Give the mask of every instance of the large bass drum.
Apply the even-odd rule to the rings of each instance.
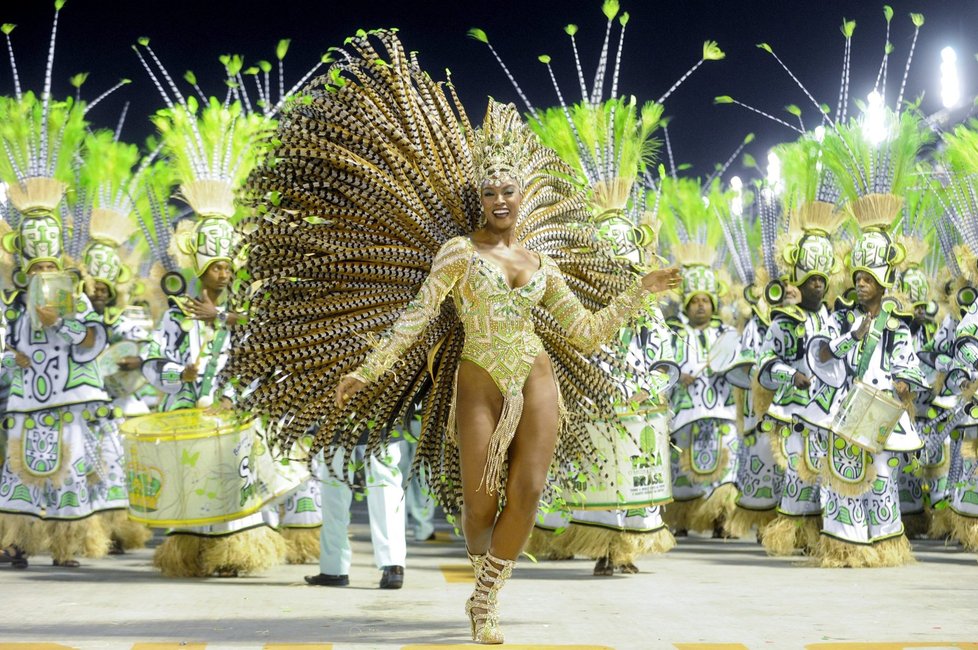
[[[234,520],[256,512],[266,503],[285,496],[310,476],[304,463],[286,462],[274,457],[259,432],[258,422],[235,418],[233,412],[218,413],[195,408],[130,418],[121,425],[125,447],[130,519],[156,527],[181,527],[205,525]]]
[[[588,425],[598,455],[591,467],[581,468],[576,482],[563,491],[563,498],[569,508],[579,510],[629,509],[662,505],[672,501],[672,484],[669,439],[669,424],[670,414],[666,406],[622,412],[617,423],[600,423]]]

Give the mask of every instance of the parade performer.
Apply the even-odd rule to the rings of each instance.
[[[725,523],[726,530],[734,537],[744,537],[754,530],[759,540],[763,528],[775,518],[778,499],[782,488],[783,472],[774,460],[768,434],[760,427],[774,394],[757,382],[757,364],[762,352],[762,344],[771,323],[771,305],[765,291],[771,281],[781,275],[774,243],[781,231],[780,200],[766,183],[759,183],[755,189],[756,232],[748,234],[741,216],[731,213],[730,219],[723,221],[725,238],[736,270],[744,286],[743,299],[749,310],[749,318],[742,328],[738,359],[748,365],[727,373],[728,380],[735,385],[740,419],[738,430],[742,436],[738,467],[736,507]],[[755,267],[754,252],[760,251],[763,263]],[[771,296],[775,303],[781,302],[782,296]]]
[[[628,574],[640,573],[634,561],[644,555],[666,553],[675,547],[676,540],[662,519],[662,506],[649,506],[599,510],[572,510],[566,531],[552,540],[557,556],[570,557],[581,555],[596,560],[593,575],[610,576],[617,572]],[[659,310],[656,306],[647,317],[639,317],[633,327],[623,329],[620,335],[620,344],[631,373],[625,380],[627,402],[651,426],[646,414],[656,410],[666,411],[669,390],[678,378],[678,370],[672,362],[671,335]],[[667,455],[669,450],[659,450]]]
[[[928,140],[921,120],[911,107],[898,115],[880,106],[888,138],[878,143],[870,141],[860,120],[836,127],[822,142],[823,163],[832,173],[861,231],[846,261],[855,292],[855,304],[838,303],[831,322],[836,335],[827,345],[813,341],[813,354],[825,364],[835,357],[842,365],[831,415],[816,425],[831,430],[827,438],[827,455],[822,465],[823,493],[823,526],[817,556],[823,566],[895,566],[914,561],[900,517],[898,483],[899,453],[918,450],[922,444],[911,416],[914,393],[929,389],[913,347],[912,334],[903,319],[909,320],[909,307],[883,295],[895,282],[895,269],[906,253],[888,230],[903,206],[902,194],[909,186],[920,147]],[[893,400],[886,392],[893,391],[903,407],[894,428],[878,450],[869,451],[865,442],[854,444],[850,425],[836,419],[851,393],[871,395],[875,407],[861,414],[876,418],[881,406]],[[885,156],[888,165],[873,165],[875,156]]]
[[[934,193],[927,187],[924,191],[908,194],[903,216],[899,241],[907,253],[899,273],[899,290],[913,309],[913,318],[909,324],[920,366],[928,385],[939,388],[937,355],[933,353],[938,325],[934,320],[939,308],[931,295],[932,279],[925,266],[927,258],[936,252],[924,233],[933,233],[932,225],[939,209]],[[932,421],[936,419],[942,409],[936,404],[934,391],[916,393],[914,407],[917,429],[925,445],[916,453],[907,452],[901,455],[898,481],[901,515],[908,538],[914,539],[929,533],[932,507],[930,478],[939,480],[943,458],[943,441],[938,445],[929,440]],[[934,485],[936,494],[941,492],[940,485]],[[936,452],[937,458],[931,458],[931,452]]]
[[[152,535],[148,527],[130,520],[127,515],[128,501],[124,452],[118,429],[123,416],[148,413],[148,408],[133,394],[142,382],[134,383],[129,391],[121,381],[120,370],[141,379],[139,345],[150,337],[144,324],[126,317],[124,309],[132,272],[122,261],[120,248],[136,230],[131,196],[135,195],[136,166],[140,159],[137,147],[120,142],[112,131],[100,131],[87,134],[84,144],[84,160],[79,174],[80,190],[72,206],[72,234],[65,249],[68,257],[77,261],[83,280],[82,287],[92,306],[87,318],[103,324],[107,331],[109,347],[92,364],[100,375],[113,402],[112,426],[102,427],[100,442],[101,467],[100,480],[93,488],[93,499],[113,541],[112,553],[144,547]]]
[[[75,293],[74,281],[62,273],[63,231],[57,209],[74,178],[73,166],[88,127],[84,116],[99,100],[87,105],[71,98],[59,102],[51,97],[51,83],[60,3],[56,4],[42,91],[21,90],[19,74],[10,49],[15,95],[0,97],[0,182],[6,183],[14,230],[4,237],[4,249],[17,255],[16,284],[28,291],[18,290],[5,297],[7,330],[2,360],[3,373],[12,379],[6,407],[7,451],[0,478],[0,561],[26,568],[28,555],[50,550],[56,566],[79,567],[78,556],[99,557],[107,552],[110,541],[96,512],[89,483],[98,480],[101,467],[98,448],[101,428],[108,425],[111,412],[94,360],[107,343],[103,325],[85,321],[91,307],[86,297]]]
[[[163,393],[159,411],[214,407],[226,410],[231,407],[233,392],[231,385],[220,386],[217,377],[226,362],[230,346],[230,330],[244,317],[227,299],[227,289],[233,277],[233,249],[237,239],[232,221],[238,213],[234,193],[261,154],[261,142],[269,133],[270,124],[259,116],[246,114],[238,101],[225,106],[214,97],[203,107],[179,97],[153,117],[162,138],[163,150],[179,185],[179,197],[191,206],[196,219],[171,236],[163,199],[151,200],[151,211],[140,220],[148,240],[153,241],[157,257],[169,269],[162,282],[172,301],[144,354],[142,370],[147,380]],[[171,530],[154,555],[154,564],[168,577],[234,576],[266,569],[282,560],[286,549],[280,535],[266,524],[261,511],[232,520],[193,528]],[[171,254],[187,261],[176,265]]]
[[[734,511],[736,492],[735,482],[739,443],[736,427],[737,416],[733,388],[724,378],[721,357],[734,357],[739,345],[738,332],[718,319],[719,297],[727,291],[714,268],[722,231],[703,200],[699,182],[691,179],[667,179],[663,194],[675,219],[676,232],[669,244],[671,256],[682,266],[682,313],[668,322],[672,329],[675,360],[681,371],[680,379],[671,392],[673,456],[673,503],[665,507],[664,518],[678,535],[690,530],[711,531],[716,538],[726,535],[722,524]],[[710,203],[725,200],[717,191],[711,191]],[[718,345],[724,350],[718,357]]]
[[[817,380],[807,355],[808,345],[814,336],[829,335],[830,318],[825,300],[832,278],[842,269],[833,248],[832,237],[846,217],[835,209],[834,200],[838,195],[829,178],[819,172],[820,145],[813,135],[779,150],[785,182],[785,202],[789,220],[789,235],[775,243],[787,268],[786,276],[768,288],[770,292],[783,297],[786,283],[797,289],[800,299],[796,304],[783,304],[772,308],[772,321],[763,345],[758,374],[760,385],[775,393],[761,427],[771,446],[773,456],[783,473],[782,488],[777,501],[777,517],[762,530],[761,537],[766,550],[773,555],[790,555],[797,549],[812,553],[818,543],[821,509],[818,481],[825,431],[817,428],[830,410],[835,389]]]
[[[933,539],[949,538],[953,527],[952,512],[949,506],[951,491],[951,470],[960,471],[962,463],[960,453],[962,438],[968,428],[978,424],[978,420],[972,414],[966,396],[954,394],[964,392],[965,385],[951,386],[947,380],[955,368],[956,329],[976,297],[972,272],[961,268],[968,256],[963,246],[958,244],[959,235],[951,215],[960,208],[963,214],[969,214],[969,209],[961,196],[949,201],[954,195],[935,189],[934,193],[943,208],[934,221],[937,242],[940,248],[941,258],[947,263],[938,274],[938,326],[930,347],[923,355],[936,370],[933,405],[928,412],[929,419],[921,434],[925,443],[920,459],[922,472],[927,480],[928,500],[931,507],[928,536]]]
[[[971,551],[978,549],[978,447],[978,410],[974,398],[978,373],[978,301],[970,302],[956,329],[953,348],[954,365],[947,375],[946,384],[960,399],[954,410],[956,414],[950,423],[953,427],[949,476],[949,493],[943,523],[949,536]],[[938,193],[947,215],[954,225],[964,245],[960,251],[960,269],[971,283],[978,281],[978,232],[975,217],[978,212],[978,203],[972,194],[975,190],[975,174],[974,148],[978,138],[978,131],[960,125],[953,133],[944,135],[945,151],[943,161],[949,176]],[[974,293],[974,283],[958,295]]]
[[[243,408],[271,415],[286,443],[319,421],[316,445],[354,448],[367,421],[386,422],[402,417],[430,370],[433,385],[426,399],[418,459],[431,467],[432,486],[443,506],[454,512],[462,506],[462,527],[478,578],[466,607],[474,640],[499,644],[498,593],[509,576],[529,533],[558,439],[556,472],[563,463],[586,458],[591,438],[583,424],[600,414],[586,415],[582,392],[608,415],[615,383],[567,343],[594,351],[645,304],[650,292],[666,290],[676,282],[675,271],[662,271],[640,278],[622,268],[590,234],[586,198],[559,177],[571,171],[534,139],[513,108],[491,103],[479,132],[389,31],[377,31],[350,39],[327,76],[306,89],[308,103],[297,103],[278,131],[274,165],[257,169],[250,183],[263,215],[246,239],[253,290],[252,313],[227,374],[254,390],[243,396]],[[367,453],[380,448],[380,426],[368,438]],[[333,407],[322,389],[338,383]],[[608,305],[593,317],[581,304],[595,308]],[[450,292],[455,300],[443,310],[441,303]],[[508,497],[500,512],[500,492]]]

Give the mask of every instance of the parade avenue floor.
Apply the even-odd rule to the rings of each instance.
[[[978,566],[975,555],[936,541],[913,542],[918,564],[891,570],[818,569],[806,566],[804,558],[772,559],[752,540],[717,540],[695,537],[679,540],[679,546],[667,555],[638,560],[640,575],[592,577],[593,561],[520,562],[510,583],[501,594],[503,627],[509,647],[542,650],[614,649],[745,650],[775,649],[850,650],[896,650],[906,648],[950,648],[978,650]],[[273,650],[419,650],[470,647],[463,603],[470,590],[471,576],[461,541],[443,527],[434,542],[410,543],[403,590],[378,590],[380,572],[374,568],[364,513],[354,512],[354,559],[349,588],[307,587],[302,576],[319,572],[317,566],[280,566],[259,577],[196,580],[163,578],[151,567],[151,549],[92,561],[75,570],[52,567],[48,557],[34,557],[28,570],[0,569],[0,650],[172,650],[268,649]]]

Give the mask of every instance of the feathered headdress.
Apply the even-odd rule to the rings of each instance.
[[[469,36],[487,45],[528,110],[528,123],[546,145],[554,149],[562,159],[574,168],[582,185],[590,189],[593,211],[601,222],[601,235],[613,242],[620,258],[647,269],[655,256],[658,223],[655,204],[650,210],[647,204],[659,202],[653,162],[659,144],[652,136],[666,121],[662,118],[663,102],[706,61],[723,59],[725,55],[714,41],[705,41],[701,59],[654,102],[646,102],[639,106],[635,99],[619,97],[618,87],[625,34],[630,14],[620,12],[619,0],[605,0],[602,7],[606,22],[605,35],[594,79],[588,89],[577,46],[578,25],[570,24],[565,27],[573,49],[581,100],[575,104],[567,101],[554,73],[549,55],[541,55],[538,60],[546,65],[559,105],[545,110],[535,109],[481,28],[470,29]],[[612,59],[609,49],[615,22],[620,26],[616,51]]]
[[[681,266],[683,304],[687,304],[694,295],[707,294],[717,310],[719,297],[726,293],[727,287],[720,281],[717,272],[721,258],[720,250],[723,238],[723,232],[715,213],[717,209],[727,210],[724,203],[730,199],[729,194],[721,191],[718,183],[712,184],[709,192],[705,194],[698,179],[668,177],[662,181],[662,210],[667,217],[662,221],[671,259]]]
[[[22,89],[11,38],[15,25],[5,23],[0,29],[6,38],[14,86],[13,96],[0,97],[0,179],[7,186],[7,198],[16,213],[11,221],[17,225],[19,231],[4,237],[4,248],[22,257],[21,273],[25,273],[38,261],[50,261],[62,268],[63,243],[61,218],[56,211],[66,190],[74,181],[74,164],[87,130],[85,114],[115,90],[129,82],[124,79],[86,106],[78,97],[55,100],[51,94],[52,76],[59,15],[65,0],[56,0],[54,18],[47,53],[43,85],[39,93]],[[72,79],[73,84],[79,87],[87,75],[81,74]]]

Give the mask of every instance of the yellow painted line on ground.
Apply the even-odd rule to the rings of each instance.
[[[448,565],[438,565],[447,583],[474,583],[473,570],[470,564],[450,564]]]
[[[846,641],[845,642],[811,643],[805,646],[805,650],[904,650],[904,648],[932,648],[936,650],[947,650],[947,648],[958,648],[962,650],[978,650],[978,643],[967,641],[917,641],[913,643],[902,643],[893,641],[881,643],[869,643]]]
[[[505,644],[504,647],[508,650],[615,650],[609,646],[586,645],[556,645],[548,644],[544,645],[536,644]],[[472,650],[474,644],[450,644],[446,645],[438,644],[425,644],[402,646],[401,650]]]
[[[264,646],[264,650],[332,650],[334,644],[304,643],[278,644],[274,643],[269,643]]]
[[[53,643],[6,643],[0,642],[0,650],[75,650],[70,646]]]

